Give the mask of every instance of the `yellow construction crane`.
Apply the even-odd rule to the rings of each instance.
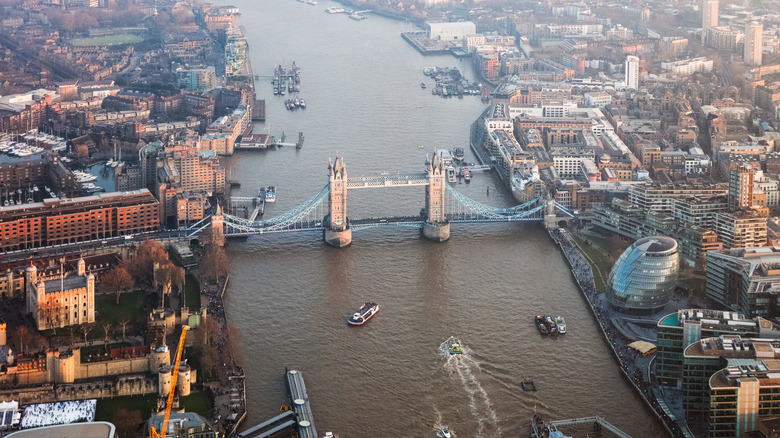
[[[162,436],[154,429],[154,425],[150,423],[150,430],[149,434],[150,438],[163,438],[166,434],[168,424],[177,381],[179,364],[180,364],[186,333],[189,328],[187,325],[183,325],[181,334],[174,363],[173,364],[171,386],[167,401],[161,430]]]

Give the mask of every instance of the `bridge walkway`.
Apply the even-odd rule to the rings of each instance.
[[[601,417],[597,416],[587,417],[550,421],[549,424],[556,427],[569,425],[590,424],[598,424],[610,432],[621,438],[631,438],[631,436],[622,431]]]
[[[279,432],[295,425],[295,413],[292,411],[287,411],[266,421],[250,428],[242,432],[237,435],[238,438],[262,438],[269,437]]]

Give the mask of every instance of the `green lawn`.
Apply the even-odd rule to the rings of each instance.
[[[603,250],[587,243],[581,238],[575,235],[570,235],[584,253],[587,259],[592,266],[596,288],[600,291],[604,289],[605,284],[613,263]]]
[[[198,309],[201,307],[200,290],[200,285],[198,281],[195,277],[188,273],[185,278],[185,302],[186,306],[190,309]]]
[[[116,414],[120,409],[125,409],[129,411],[139,410],[141,413],[141,418],[145,421],[149,418],[156,407],[157,396],[153,395],[149,396],[133,396],[119,397],[108,399],[99,399],[97,400],[95,421],[113,421]]]
[[[212,413],[212,405],[211,401],[205,392],[194,392],[189,395],[181,398],[182,399],[186,412],[195,412],[208,419]]]
[[[121,34],[117,35],[112,35],[88,38],[78,38],[71,40],[71,44],[75,46],[109,46],[125,44],[136,44],[144,41],[144,39],[140,36],[132,34]]]
[[[121,321],[127,320],[132,321],[145,318],[144,307],[145,296],[143,291],[135,291],[121,294],[119,304],[116,304],[116,298],[115,294],[95,295],[95,308],[97,312],[97,318],[98,326],[105,323],[110,323],[116,325]]]
[[[97,345],[80,348],[81,358],[82,362],[86,360],[89,355],[97,353],[101,353],[110,352],[111,349],[116,348],[130,347],[132,344],[128,342],[121,342],[117,343],[112,343],[107,345]]]

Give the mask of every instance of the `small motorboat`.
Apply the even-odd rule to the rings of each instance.
[[[564,318],[561,316],[557,316],[555,320],[556,327],[558,331],[558,333],[563,334],[567,333],[566,332],[566,324]]]
[[[453,336],[452,336],[447,340],[448,350],[451,355],[458,354],[462,354],[462,350],[461,345],[459,339]]]
[[[451,438],[452,436],[448,429],[446,428],[442,429],[441,430],[441,434],[443,438]]]

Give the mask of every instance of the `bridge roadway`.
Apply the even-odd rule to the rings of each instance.
[[[424,172],[419,174],[397,175],[385,175],[362,177],[347,177],[347,189],[371,188],[386,187],[429,186],[429,176]]]

